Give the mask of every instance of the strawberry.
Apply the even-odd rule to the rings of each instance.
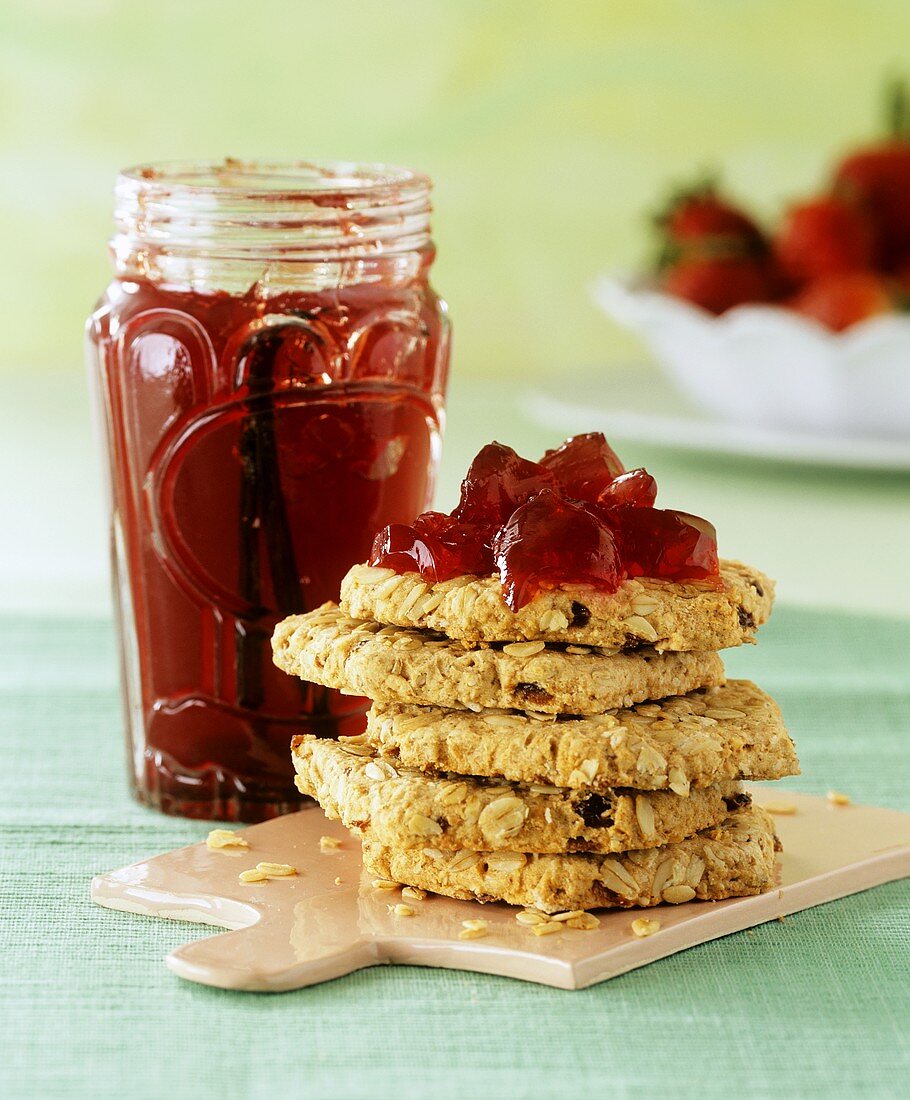
[[[830,329],[841,331],[859,322],[876,315],[889,312],[893,309],[892,297],[887,284],[881,276],[872,271],[855,271],[825,276],[808,285],[789,303],[794,309],[819,321]]]
[[[732,256],[717,256],[680,260],[666,269],[662,276],[662,286],[668,292],[692,302],[715,314],[719,314],[736,305],[753,302],[769,302],[777,295],[777,281],[774,271],[766,260]]]
[[[875,235],[867,214],[860,208],[836,196],[828,196],[799,203],[789,209],[774,242],[774,250],[782,274],[798,286],[821,277],[848,271],[872,268],[875,248]]]
[[[746,214],[719,196],[714,181],[706,181],[677,193],[655,220],[665,239],[664,261],[668,262],[685,255],[760,254],[766,250],[766,241],[760,229]]]
[[[895,275],[892,286],[893,304],[895,309],[904,312],[910,311],[910,261],[906,261]]]
[[[879,250],[878,261],[884,270],[893,271],[910,258],[910,113],[906,86],[899,82],[891,89],[891,133],[889,138],[846,157],[834,171],[834,187],[837,193],[863,206],[877,230]]]

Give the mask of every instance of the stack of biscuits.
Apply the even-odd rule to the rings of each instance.
[[[628,579],[615,595],[572,584],[544,590],[516,613],[504,603],[498,577],[462,576],[436,584],[389,569],[355,565],[343,582],[341,601],[283,621],[273,637],[274,660],[286,673],[374,700],[363,736],[336,741],[296,736],[292,749],[298,787],[362,839],[365,869],[380,878],[458,898],[505,902],[549,913],[715,899],[759,893],[773,882],[776,840],[771,820],[740,786],[744,779],[772,780],[799,772],[795,751],[774,701],[748,680],[726,680],[718,649],[748,643],[772,610],[773,584],[762,574],[737,562],[721,562],[721,585]]]

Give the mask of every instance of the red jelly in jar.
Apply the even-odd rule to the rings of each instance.
[[[336,598],[345,570],[368,556],[374,533],[388,523],[408,523],[429,504],[438,459],[450,332],[444,304],[430,287],[429,180],[406,170],[360,165],[264,165],[228,163],[151,166],[123,172],[116,188],[115,278],[88,322],[89,358],[97,383],[110,468],[112,554],[133,785],[139,799],[166,812],[202,818],[256,821],[298,806],[288,746],[293,733],[352,734],[362,730],[364,702],[289,677],[272,666],[270,637],[277,620]]]

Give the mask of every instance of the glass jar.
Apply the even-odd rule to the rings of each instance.
[[[138,799],[171,814],[252,822],[298,807],[288,742],[299,731],[331,736],[360,732],[365,702],[291,678],[272,666],[270,636],[278,620],[337,598],[341,578],[351,564],[367,559],[374,531],[388,523],[409,521],[430,503],[439,453],[449,348],[447,309],[428,284],[434,250],[429,234],[429,179],[408,170],[357,164],[259,164],[230,161],[220,164],[168,164],[127,170],[118,177],[112,247],[115,277],[88,321],[88,353],[109,455],[112,559],[132,781]]]

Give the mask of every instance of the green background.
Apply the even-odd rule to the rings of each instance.
[[[80,358],[72,336],[108,276],[104,245],[110,222],[110,191],[117,168],[142,160],[179,157],[343,158],[399,162],[425,169],[437,180],[435,232],[440,248],[437,279],[457,318],[456,364],[460,372],[523,374],[627,360],[636,349],[589,304],[586,288],[601,269],[639,264],[648,252],[643,220],[669,186],[708,165],[721,166],[732,190],[766,213],[815,186],[837,150],[876,131],[880,84],[887,69],[910,69],[910,6],[903,0],[625,0],[610,2],[510,0],[258,0],[254,4],[225,0],[1,0],[0,19],[0,321],[5,368],[72,369]]]

